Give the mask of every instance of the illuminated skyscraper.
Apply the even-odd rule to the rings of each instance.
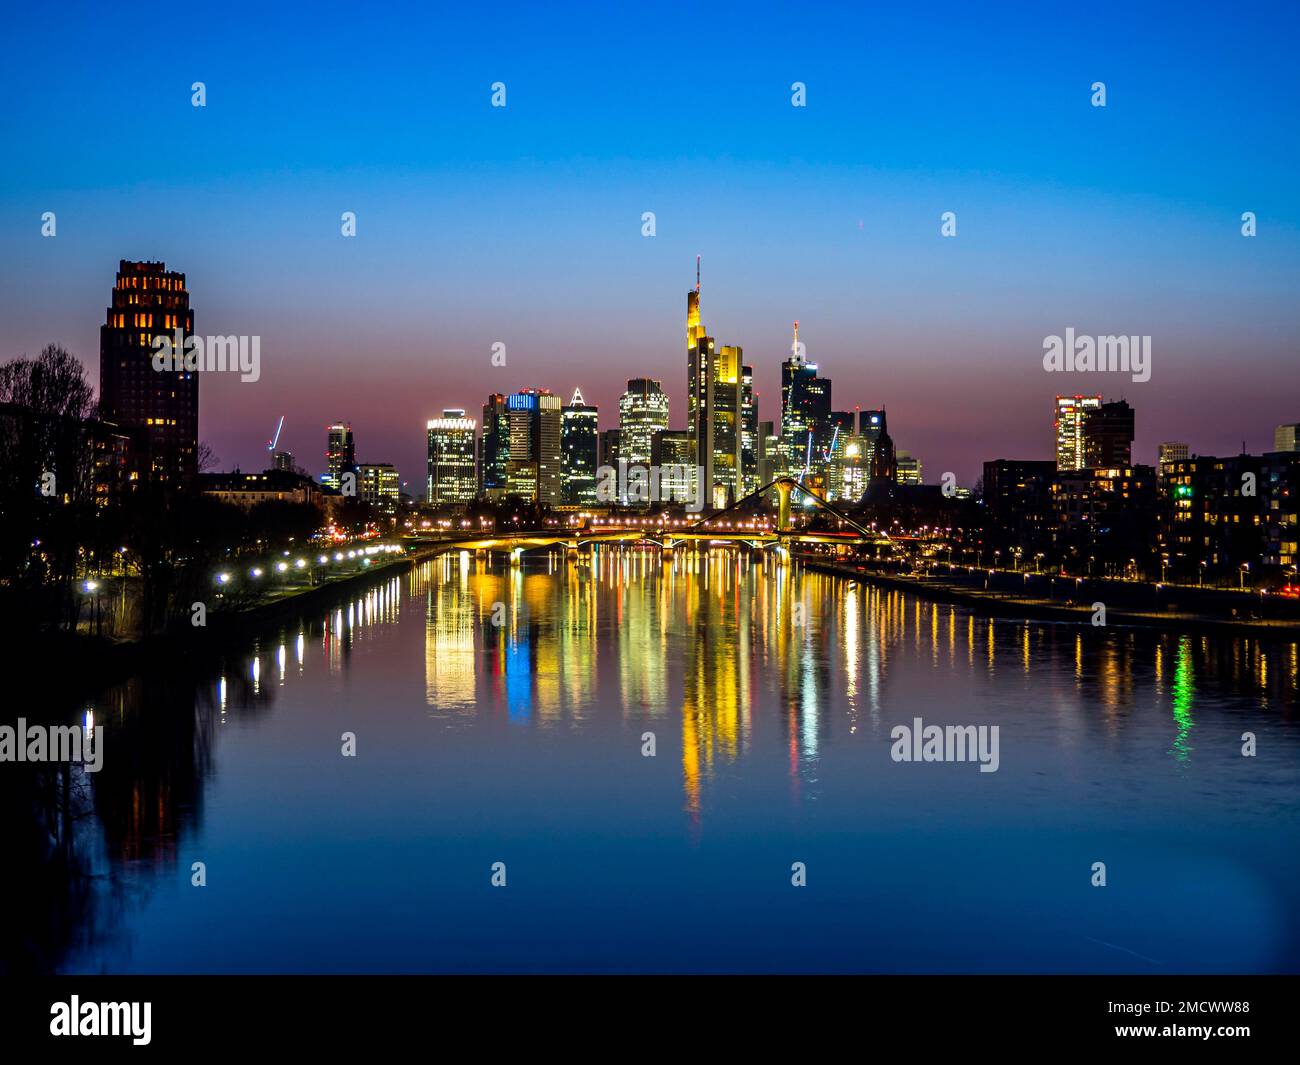
[[[1056,458],[1058,471],[1072,471],[1086,468],[1087,458],[1085,428],[1088,411],[1101,409],[1101,396],[1057,396],[1056,401],[1056,414],[1054,426],[1056,441]]]
[[[1293,423],[1276,426],[1274,434],[1273,452],[1293,452],[1300,451],[1300,424]]]
[[[575,389],[570,404],[562,408],[561,445],[563,456],[562,487],[562,500],[565,505],[590,505],[596,503],[596,475],[599,446],[598,407],[585,404],[580,389]]]
[[[1134,438],[1134,411],[1127,402],[1121,400],[1101,404],[1098,408],[1086,410],[1084,422],[1085,467],[1094,469],[1129,467],[1132,463],[1132,446]]]
[[[693,442],[688,431],[681,430],[657,432],[652,442],[652,463],[660,471],[659,497],[662,502],[690,503],[695,497],[696,468],[694,464]]]
[[[703,471],[705,506],[724,507],[743,494],[743,425],[742,348],[734,346],[717,347],[701,323],[699,305],[700,287],[697,259],[697,285],[688,295],[687,332],[688,395],[688,430],[691,435],[697,467]]]
[[[553,507],[562,502],[562,455],[561,442],[562,406],[560,398],[543,389],[529,389],[508,396],[506,403],[509,429],[509,455],[506,472],[507,494]]]
[[[741,495],[746,495],[761,487],[759,472],[762,444],[758,419],[758,409],[753,386],[753,367],[741,366],[741,442],[742,482]]]
[[[184,273],[168,272],[164,263],[121,260],[105,324],[100,329],[100,386],[102,419],[120,427],[132,440],[131,462],[136,476],[157,482],[189,481],[197,472],[198,426],[198,372],[184,369],[154,369],[154,337],[166,336],[172,340],[174,356],[181,357],[184,351],[174,349],[178,332],[182,342],[193,334],[193,313],[189,305]]]
[[[337,422],[327,427],[326,473],[321,477],[321,482],[337,490],[342,487],[342,474],[348,472],[356,472],[355,447],[352,427],[348,423]]]
[[[507,488],[507,466],[509,459],[509,421],[506,396],[502,394],[491,394],[484,405],[483,410],[479,478],[479,489],[488,500],[498,501],[505,496]]]
[[[798,321],[795,321],[791,356],[782,363],[782,414],[781,435],[784,464],[783,472],[791,476],[799,477],[819,464],[819,453],[830,445],[831,381],[819,377],[817,364],[807,362],[804,346],[798,340]]]
[[[427,472],[426,497],[429,503],[437,505],[469,503],[475,498],[478,482],[476,463],[477,457],[476,420],[467,418],[464,409],[445,409],[440,418],[427,421]]]
[[[652,460],[652,441],[655,433],[667,430],[669,421],[669,400],[659,381],[646,378],[636,378],[628,381],[627,390],[620,399],[619,411],[620,457],[632,465],[650,466]]]

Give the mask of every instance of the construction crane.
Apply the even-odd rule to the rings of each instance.
[[[268,443],[267,448],[268,452],[274,452],[285,421],[285,416],[281,415],[273,437]]]

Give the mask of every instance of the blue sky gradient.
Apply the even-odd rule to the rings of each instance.
[[[520,5],[391,7],[142,5],[128,13],[88,6],[8,14],[8,60],[0,69],[0,226],[5,266],[0,295],[0,359],[61,341],[98,373],[98,335],[119,258],[155,258],[187,273],[198,332],[262,335],[262,380],[205,379],[200,428],[227,467],[259,468],[277,417],[288,415],[282,444],[319,472],[327,420],[352,420],[361,461],[394,461],[413,488],[423,485],[423,422],[445,407],[480,408],[486,393],[536,385],[598,401],[607,427],[628,376],[657,376],[671,393],[673,425],[685,425],[684,297],[702,253],[704,321],[720,342],[740,344],[757,373],[761,419],[779,419],[779,368],[796,317],[809,354],[834,381],[835,408],[886,406],[897,445],[922,457],[929,482],[948,469],[970,484],[986,457],[1051,457],[1051,400],[1058,391],[1124,396],[1137,407],[1137,461],[1152,462],[1157,441],[1180,438],[1205,454],[1267,449],[1275,423],[1300,420],[1297,380],[1300,78],[1292,51],[1300,18],[1293,5],[908,5]],[[1071,325],[1080,333],[1153,335],[1152,380],[1044,374],[1042,339]],[[940,213],[957,212],[958,237],[939,237]],[[58,237],[40,237],[41,212],[57,212]],[[489,107],[491,83],[507,83],[508,107]],[[339,215],[357,213],[357,239],[340,237]],[[1259,236],[1241,237],[1241,212],[1257,212]],[[807,83],[807,108],[790,106],[791,82]],[[1108,107],[1089,105],[1093,81],[1107,83]],[[189,105],[194,80],[207,83],[208,107]],[[657,237],[641,237],[641,212],[656,212]],[[495,341],[507,344],[507,367],[489,364]]]

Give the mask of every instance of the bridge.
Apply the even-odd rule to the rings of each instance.
[[[893,544],[899,539],[861,525],[801,485],[794,477],[779,477],[722,510],[693,522],[662,517],[640,521],[613,522],[603,527],[588,525],[575,529],[517,531],[496,530],[407,537],[407,542],[430,553],[452,550],[492,551],[505,549],[516,555],[523,550],[564,546],[572,558],[586,545],[606,543],[633,544],[642,543],[657,546],[668,553],[681,545],[731,543],[758,550],[798,543],[830,544],[852,546]],[[853,529],[849,532],[824,530],[810,531],[793,528],[790,519],[790,501],[795,492],[803,493],[817,508]],[[776,528],[754,521],[747,523],[727,519],[760,499],[771,490],[779,496]]]

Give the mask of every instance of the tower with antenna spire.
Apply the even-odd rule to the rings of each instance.
[[[695,458],[696,476],[703,476],[704,496],[707,507],[722,507],[738,498],[743,492],[745,461],[743,451],[744,402],[743,353],[739,347],[717,345],[702,323],[700,309],[700,256],[697,256],[696,286],[688,292],[687,312],[688,430]],[[755,407],[750,415],[757,417]]]
[[[782,364],[782,407],[778,464],[780,473],[799,478],[810,464],[809,456],[821,454],[831,425],[831,383],[829,379],[818,377],[818,364],[807,362],[805,349],[799,342],[799,322],[794,321],[791,354]]]

